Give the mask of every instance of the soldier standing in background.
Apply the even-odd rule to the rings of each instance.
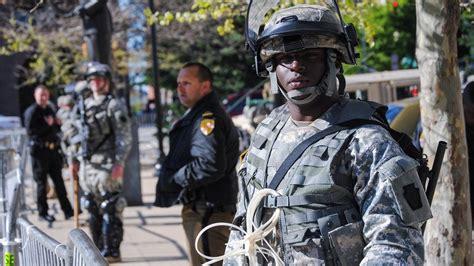
[[[80,176],[81,187],[85,194],[83,200],[83,207],[89,211],[89,224],[93,241],[106,259],[110,262],[116,262],[121,260],[120,251],[120,245],[123,239],[123,232],[122,213],[126,205],[126,199],[121,195],[123,181],[124,165],[127,155],[131,147],[131,126],[125,105],[113,96],[109,91],[111,84],[111,73],[108,66],[97,62],[90,62],[87,67],[86,77],[93,95],[84,101],[85,113],[85,123],[88,128],[88,136],[84,136],[87,142],[86,161],[80,165],[81,169],[85,167],[85,176]]]
[[[73,211],[70,203],[68,199],[62,176],[63,161],[60,152],[59,124],[56,118],[55,110],[50,106],[49,99],[49,90],[43,85],[39,85],[34,92],[35,103],[26,110],[24,116],[25,125],[30,141],[30,152],[32,159],[33,177],[37,184],[37,201],[39,217],[44,220],[51,222],[55,221],[54,216],[48,214],[48,207],[46,195],[47,183],[47,175],[49,174],[53,182],[57,196],[66,219],[72,217]]]
[[[72,166],[73,155],[78,151],[74,151],[75,146],[71,144],[71,140],[77,133],[77,129],[74,125],[76,118],[73,112],[74,102],[74,98],[70,95],[64,95],[57,98],[58,106],[59,108],[56,115],[60,121],[61,137],[63,151],[66,156],[68,166]]]

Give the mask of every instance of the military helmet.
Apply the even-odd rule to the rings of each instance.
[[[353,63],[345,42],[344,30],[342,25],[334,12],[327,7],[318,5],[298,5],[293,7],[282,9],[274,13],[257,40],[257,46],[264,64],[275,55],[279,53],[284,53],[295,52],[306,49],[317,48],[330,48],[335,50],[339,61],[349,64]]]
[[[87,79],[92,76],[99,76],[104,77],[110,80],[111,78],[111,71],[109,66],[108,65],[92,61],[94,62],[89,62],[86,67],[87,67],[85,75],[86,80]]]
[[[324,95],[332,97],[343,93],[345,85],[341,63],[356,64],[354,48],[357,44],[357,37],[354,27],[343,22],[336,0],[317,0],[318,4],[311,5],[307,4],[300,4],[293,7],[276,10],[262,29],[264,18],[271,9],[278,7],[279,0],[257,1],[250,0],[246,21],[246,38],[248,46],[254,53],[257,75],[270,77],[271,91],[275,94],[281,92],[286,99],[297,105],[304,105],[310,103],[320,95]],[[287,92],[278,83],[276,72],[277,63],[273,59],[275,55],[282,53],[292,53],[314,48],[321,48],[325,50],[326,58],[326,70],[318,84],[311,86]]]

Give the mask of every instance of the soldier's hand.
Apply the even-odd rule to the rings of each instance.
[[[115,180],[120,179],[123,177],[124,169],[123,165],[117,164],[112,168],[111,178]]]

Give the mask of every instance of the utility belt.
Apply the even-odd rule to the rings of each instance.
[[[39,148],[51,150],[55,150],[59,148],[60,147],[60,143],[59,142],[43,141],[39,141],[35,140],[37,141],[31,141],[30,144],[33,148]]]
[[[363,227],[363,223],[359,211],[352,204],[339,206],[329,206],[325,208],[317,209],[310,209],[297,213],[282,212],[282,216],[280,220],[281,241],[284,246],[289,248],[299,246],[304,246],[308,245],[310,241],[318,241],[324,252],[317,255],[318,259],[324,260],[327,265],[358,265],[363,258],[363,250],[366,244],[364,240],[362,231]],[[276,197],[270,196],[265,200],[264,207],[268,209],[293,207],[309,205],[312,199],[313,195],[299,195],[297,196],[282,196]],[[285,261],[291,261],[291,258],[284,258]]]
[[[235,204],[217,204],[209,202],[207,199],[204,191],[200,189],[194,190],[188,190],[182,191],[179,197],[179,201],[184,205],[192,206],[193,210],[206,208],[215,212],[236,212]]]
[[[206,212],[213,213],[226,212],[230,212],[235,213],[236,209],[235,204],[230,204],[226,205],[216,204],[208,202],[202,201],[197,201],[187,204],[195,211],[206,209]]]

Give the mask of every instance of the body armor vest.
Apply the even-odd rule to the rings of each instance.
[[[347,225],[352,227],[350,231],[357,231],[355,237],[361,238],[361,245],[358,254],[354,254],[354,261],[360,261],[362,257],[362,249],[364,245],[360,232],[362,226],[361,217],[353,196],[354,180],[352,180],[350,165],[340,165],[341,156],[349,144],[351,137],[356,129],[347,129],[329,135],[309,146],[298,160],[294,163],[277,189],[283,196],[266,198],[263,213],[260,217],[266,217],[265,212],[271,213],[267,208],[283,208],[279,226],[280,232],[278,241],[281,245],[285,261],[291,261],[291,258],[287,260],[291,249],[298,246],[307,246],[309,241],[314,241],[321,247],[319,259],[330,265],[333,260],[328,241],[328,233],[337,228],[342,228]],[[268,173],[268,160],[276,140],[289,117],[289,110],[284,106],[277,109],[262,122],[255,135],[247,156],[247,167],[244,181],[246,186],[250,183],[257,189],[268,187],[274,176]],[[341,108],[337,123],[353,120],[358,118],[365,119],[372,116],[379,106],[366,102],[347,100]],[[262,222],[256,217],[256,225]],[[288,150],[288,154],[292,151]]]
[[[103,102],[98,103],[92,98],[86,99],[86,108],[85,112],[86,116],[86,122],[88,126],[89,132],[87,147],[89,155],[90,154],[103,151],[107,151],[113,149],[114,145],[113,136],[113,127],[112,127],[108,111],[108,106],[112,98],[109,94],[101,101]]]

